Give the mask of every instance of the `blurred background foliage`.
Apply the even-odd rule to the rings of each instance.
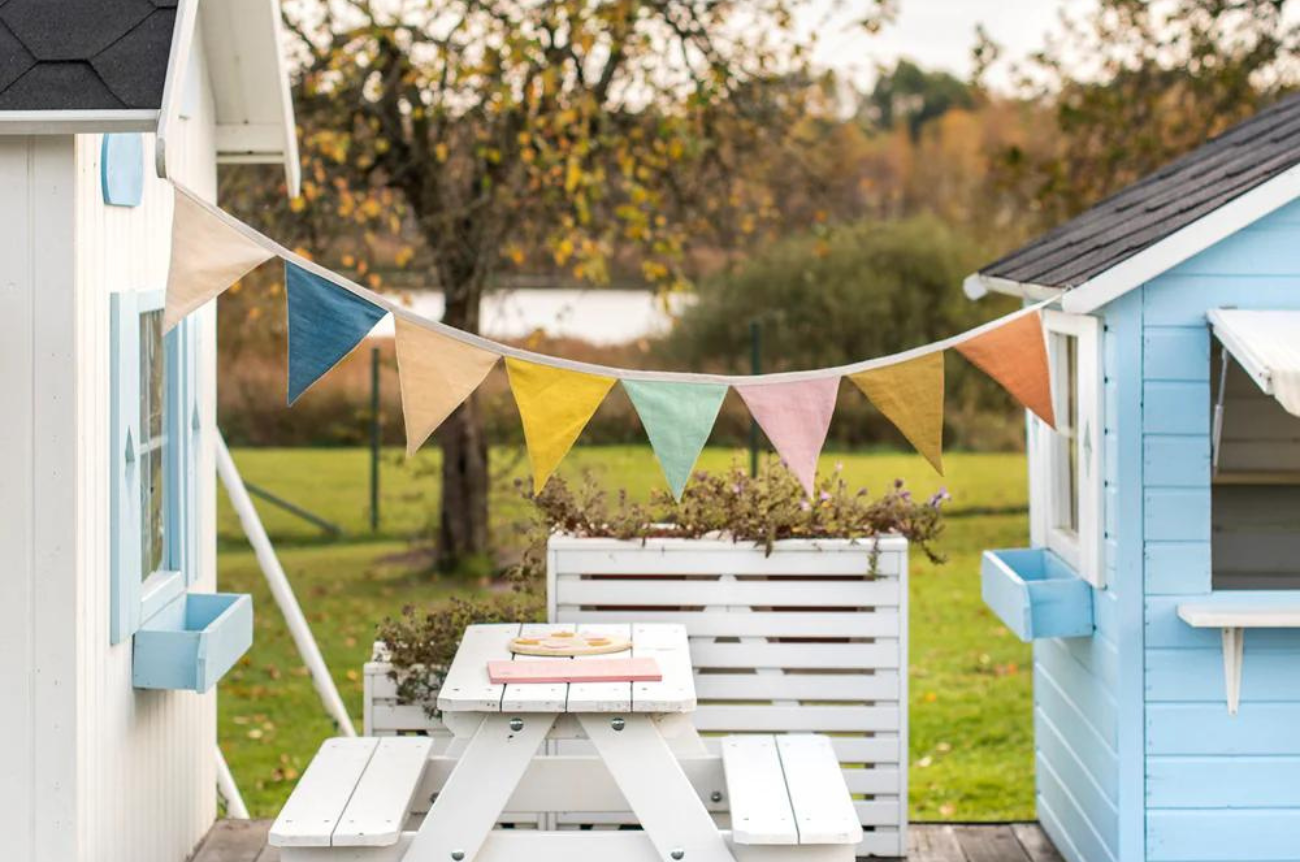
[[[969,302],[959,288],[964,275],[1196,145],[1287,92],[1296,82],[1297,29],[1283,20],[1283,0],[1104,0],[1016,69],[1014,87],[991,88],[984,79],[999,50],[983,33],[974,33],[974,73],[968,81],[903,60],[880,71],[868,92],[811,68],[790,21],[801,0],[745,3],[697,0],[478,4],[411,0],[391,15],[363,0],[286,7],[300,50],[294,81],[305,177],[303,196],[288,203],[276,172],[241,167],[222,174],[225,206],[288,245],[379,290],[467,290],[472,309],[451,310],[447,322],[475,329],[481,295],[522,285],[616,287],[695,294],[669,337],[611,347],[530,336],[527,346],[565,356],[637,367],[748,371],[750,321],[761,321],[764,369],[806,368],[860,360],[940,338],[1008,310],[1010,300]],[[334,445],[360,442],[369,413],[369,368],[355,355],[288,412],[282,407],[284,350],[282,273],[265,266],[221,300],[223,368],[220,420],[233,444]],[[1001,393],[951,356],[947,433],[950,448],[1005,449],[1021,445],[1022,419]],[[520,430],[503,379],[493,377],[476,398],[474,446],[517,442]],[[898,435],[853,392],[844,391],[831,445],[901,446]],[[640,441],[643,434],[627,400],[616,390],[583,437],[586,442]],[[390,344],[386,346],[382,406],[387,441],[401,442],[399,396]],[[749,423],[739,405],[726,405],[716,442],[742,441]],[[872,3],[862,26],[885,27],[897,3]],[[732,24],[743,18],[754,25],[739,39]]]

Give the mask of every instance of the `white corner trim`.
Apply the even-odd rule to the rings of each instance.
[[[280,0],[268,0],[270,23],[273,30],[275,44],[277,48],[276,54],[278,83],[282,108],[283,144],[283,155],[288,196],[294,198],[299,196],[301,184],[301,170],[296,133],[296,125],[287,63],[284,54],[282,32]]]
[[[1300,164],[1228,202],[1135,255],[1123,261],[1066,293],[1062,299],[1062,307],[1066,312],[1084,314],[1092,312],[1141,284],[1169,270],[1241,229],[1300,197]]]
[[[170,130],[180,115],[185,93],[185,78],[190,67],[189,57],[197,18],[198,0],[179,0],[164,85],[160,109],[158,113],[155,146],[155,167],[158,177],[168,179],[167,162],[167,141]]]
[[[89,132],[153,132],[158,122],[159,111],[151,109],[109,109],[105,110],[56,110],[0,111],[0,135],[53,135]]]
[[[1059,288],[1031,283],[1024,283],[1000,277],[985,275],[977,272],[967,276],[962,283],[963,291],[970,300],[979,300],[989,293],[996,293],[1019,297],[1034,301],[1040,301],[1053,299],[1061,295],[1063,290]]]

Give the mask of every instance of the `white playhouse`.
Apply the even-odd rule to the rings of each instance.
[[[164,339],[160,313],[168,265],[173,192],[160,177],[176,178],[205,199],[216,199],[218,165],[225,162],[283,162],[291,191],[298,182],[293,117],[281,47],[278,0],[96,0],[6,0],[0,3],[0,417],[0,548],[4,549],[0,591],[0,857],[15,862],[178,862],[190,855],[218,815],[215,681],[247,649],[251,636],[251,601],[215,593],[215,308],[205,308]]]

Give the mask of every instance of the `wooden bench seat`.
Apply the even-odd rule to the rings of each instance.
[[[279,847],[355,847],[395,845],[399,840],[423,776],[433,741],[427,737],[331,738],[321,746],[270,830],[269,845]]]
[[[721,741],[721,752],[729,802],[733,843],[740,845],[855,845],[863,839],[863,831],[839,763],[827,737],[808,734],[728,736]]]

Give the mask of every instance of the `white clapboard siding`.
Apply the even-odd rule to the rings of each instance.
[[[567,623],[680,623],[688,631],[698,705],[692,717],[710,752],[719,752],[720,736],[745,733],[826,733],[849,790],[859,824],[866,830],[856,852],[863,855],[898,856],[906,847],[906,762],[907,542],[890,536],[875,542],[803,540],[778,542],[770,555],[760,547],[723,540],[653,539],[644,542],[554,537],[548,548],[548,610],[551,621]]]
[[[166,282],[171,230],[171,187],[146,167],[141,206],[105,207],[101,192],[100,134],[0,136],[0,416],[0,542],[6,565],[0,581],[0,740],[0,832],[5,860],[90,860],[97,862],[169,862],[185,858],[210,828],[216,813],[216,692],[146,692],[133,689],[131,643],[112,645],[110,638],[109,375],[110,303],[113,292],[162,290]],[[207,59],[198,33],[188,71],[196,97],[190,115],[176,123],[167,149],[172,175],[207,200],[216,199],[215,119]],[[215,588],[216,492],[211,449],[215,431],[215,306],[195,312],[202,343],[197,523],[200,547],[196,591]],[[153,134],[144,134],[144,151],[153,154]]]

